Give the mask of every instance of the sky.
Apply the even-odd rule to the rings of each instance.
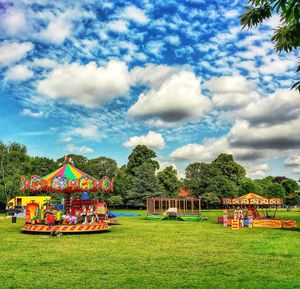
[[[162,169],[171,164],[177,169],[179,176],[183,176],[187,165],[194,162],[210,162],[221,153],[229,153],[247,169],[248,176],[252,178],[262,178],[269,175],[291,177],[297,180],[300,175],[300,94],[289,89],[295,81],[298,52],[276,54],[271,40],[273,29],[281,23],[278,15],[274,15],[257,28],[241,31],[239,19],[248,1],[207,1],[203,0],[159,1],[95,1],[0,0],[0,139],[6,143],[15,141],[26,145],[30,156],[44,156],[55,159],[70,153],[80,154],[90,158],[105,156],[115,159],[119,165],[125,164],[133,148],[141,143],[155,150]]]

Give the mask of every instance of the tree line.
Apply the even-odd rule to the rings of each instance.
[[[178,180],[177,171],[170,165],[159,172],[159,163],[155,160],[156,154],[153,150],[143,145],[137,145],[129,155],[127,164],[118,167],[115,160],[103,156],[91,159],[75,154],[69,154],[77,168],[96,178],[107,176],[115,179],[114,191],[109,193],[98,192],[92,193],[93,197],[97,197],[106,202],[111,206],[121,206],[141,208],[145,206],[147,197],[178,197],[179,188],[185,188],[191,196],[201,197],[203,205],[208,208],[218,206],[222,197],[237,197],[252,192],[267,197],[278,197],[283,198],[288,206],[299,205],[299,196],[293,192],[298,189],[297,181],[284,177],[275,177],[269,176],[263,179],[254,180],[246,177],[246,170],[241,165],[234,161],[233,156],[228,154],[220,154],[212,163],[197,162],[189,164],[186,169],[184,178]],[[0,141],[0,202],[5,203],[14,196],[28,194],[19,191],[19,180],[22,175],[28,178],[32,175],[44,176],[57,169],[59,164],[63,162],[64,156],[55,161],[46,157],[32,157],[28,155],[26,146],[16,143],[5,144]],[[39,192],[39,194],[50,194],[47,192]]]

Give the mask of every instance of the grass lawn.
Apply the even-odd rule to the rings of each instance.
[[[237,231],[216,224],[217,215],[222,215],[222,211],[203,211],[203,216],[209,216],[211,220],[202,222],[146,221],[144,211],[142,217],[121,217],[121,225],[112,227],[110,232],[98,234],[72,235],[64,235],[60,237],[49,237],[45,235],[24,234],[19,231],[24,221],[20,219],[13,225],[10,220],[0,220],[0,288],[151,288],[250,288],[300,288],[300,230],[247,228]],[[300,227],[300,212],[281,212],[277,215],[287,219],[295,217]]]

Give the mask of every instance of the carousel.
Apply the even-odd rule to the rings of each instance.
[[[283,204],[283,198],[266,198],[262,196],[252,193],[247,194],[237,198],[222,198],[222,203],[225,207],[223,217],[218,217],[218,222],[223,224],[225,227],[229,226],[236,227],[240,228],[246,226],[252,227],[281,228],[293,228],[297,227],[296,220],[283,220],[275,217],[279,207]]]
[[[63,194],[63,199],[62,203],[52,200],[48,200],[40,204],[33,201],[27,204],[26,209],[25,224],[22,230],[26,232],[47,233],[75,233],[98,232],[110,230],[106,204],[95,199],[87,198],[81,196],[88,196],[88,193],[100,191],[108,192],[113,190],[113,184],[114,180],[106,176],[99,180],[92,177],[76,168],[70,157],[65,157],[65,160],[59,169],[43,177],[36,175],[27,180],[23,175],[20,180],[20,190],[35,193],[42,191],[52,192],[54,196],[56,193]],[[78,194],[82,193],[80,197],[73,197]]]

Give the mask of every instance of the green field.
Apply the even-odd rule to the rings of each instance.
[[[300,230],[267,229],[257,228],[234,231],[216,224],[216,216],[221,215],[221,211],[204,212],[202,216],[209,216],[211,220],[203,222],[146,221],[144,211],[142,217],[120,217],[122,225],[113,226],[110,232],[98,234],[74,235],[64,235],[60,237],[50,237],[46,235],[23,234],[19,231],[24,221],[19,219],[16,225],[9,220],[0,220],[0,288],[152,288],[285,288],[300,288]],[[279,216],[286,218],[295,218],[300,226],[300,212],[280,212]]]

